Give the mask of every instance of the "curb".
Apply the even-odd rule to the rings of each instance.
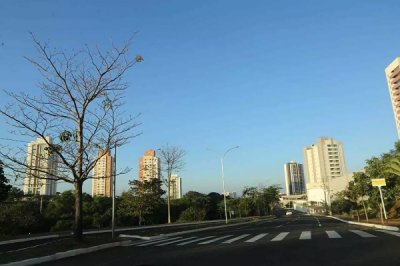
[[[344,222],[350,224],[359,225],[363,226],[370,227],[387,230],[390,231],[399,231],[399,228],[394,226],[381,225],[375,224],[365,223],[350,221],[342,219],[337,217],[331,216],[327,216],[327,217],[335,219],[339,221]]]
[[[59,234],[55,234],[53,235],[41,236],[28,238],[12,239],[13,240],[0,241],[0,246],[3,245],[7,244],[11,244],[23,242],[38,240],[46,239],[57,238],[61,236]]]
[[[174,227],[187,226],[201,224],[210,224],[222,222],[225,220],[209,220],[211,221],[192,222],[186,223],[182,223],[164,224],[158,225],[140,226],[124,228],[119,228],[115,229],[115,232],[131,231],[147,229],[167,227]],[[0,246],[2,245],[18,243],[44,239],[56,238],[65,236],[69,236],[73,234],[72,232],[65,232],[57,234],[50,235],[40,236],[24,238],[20,238],[2,241],[0,241]],[[83,232],[83,235],[91,235],[96,234],[107,233],[111,232],[111,229],[104,229],[102,230],[95,230]],[[245,218],[235,218],[238,219],[247,219]]]
[[[48,262],[65,258],[93,252],[109,248],[121,246],[128,244],[132,241],[128,240],[127,241],[123,241],[104,244],[87,248],[83,248],[71,250],[63,252],[59,252],[51,255],[35,258],[23,260],[21,261],[13,262],[5,264],[0,264],[3,266],[25,266]]]

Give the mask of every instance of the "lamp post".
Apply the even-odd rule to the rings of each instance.
[[[220,155],[221,169],[221,174],[223,189],[224,207],[225,217],[225,221],[227,225],[228,222],[227,210],[226,197],[225,185],[224,176],[224,159],[228,152],[229,152],[234,149],[239,148],[239,146],[235,146],[235,147],[230,148],[227,150],[225,152],[221,157]],[[207,150],[212,151],[218,154],[216,151],[209,149]]]
[[[115,190],[116,180],[116,162],[117,150],[117,146],[115,143],[114,152],[114,167],[113,172],[112,189],[112,239],[114,239],[115,233],[115,196],[116,188]]]

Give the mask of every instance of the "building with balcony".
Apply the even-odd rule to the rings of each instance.
[[[386,68],[385,71],[388,87],[392,105],[398,136],[400,139],[400,57],[398,57],[392,61]]]
[[[335,193],[339,192],[348,185],[349,180],[346,168],[343,146],[341,142],[332,138],[319,138],[316,144],[304,148],[304,152],[306,179],[307,200],[315,205],[320,205],[324,203],[330,205],[331,198]]]
[[[293,161],[290,162],[285,164],[284,165],[285,182],[286,188],[286,194],[289,195],[298,195],[305,194],[306,192],[304,176],[303,165]]]
[[[139,158],[139,181],[143,181],[146,180],[148,181],[155,178],[160,179],[160,173],[161,175],[160,166],[160,161],[158,157],[156,157],[156,155],[155,151],[150,149],[145,152],[143,156]]]
[[[111,156],[109,151],[99,150],[99,157],[93,169],[92,188],[92,196],[112,197],[113,182],[113,178],[114,168],[113,157]]]
[[[34,141],[28,143],[27,155],[26,164],[26,170],[23,189],[24,194],[29,195],[56,195],[56,178],[58,170],[58,166],[57,155],[53,152],[51,152],[50,145],[53,144],[52,140],[49,136],[44,139],[42,138],[38,138]]]

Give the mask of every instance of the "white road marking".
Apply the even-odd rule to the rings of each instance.
[[[376,236],[371,234],[364,231],[358,230],[349,230],[349,231],[354,233],[364,238],[369,238],[376,237]]]
[[[153,241],[148,241],[144,243],[140,243],[136,246],[146,246],[154,244],[172,240],[177,239],[183,238],[181,237],[175,237],[173,238],[166,238],[161,240]]]
[[[321,227],[322,226],[318,218],[314,216],[314,217],[317,221],[318,222],[318,226]]]
[[[196,242],[211,238],[216,237],[214,236],[209,236],[201,238],[200,238],[184,242],[177,244],[177,246],[181,246]]]
[[[336,231],[326,231],[327,234],[329,238],[334,239],[342,238],[341,234],[340,236]]]
[[[264,233],[257,235],[252,238],[245,241],[246,242],[251,243],[257,241],[262,238],[266,236],[267,235],[269,234],[267,233]]]
[[[179,242],[189,240],[197,237],[188,237],[190,238],[183,239],[179,239],[163,243],[159,244],[156,244],[156,246],[163,246]]]
[[[245,234],[241,235],[237,237],[224,241],[223,243],[229,244],[241,239],[246,237],[250,235],[251,234]]]
[[[300,236],[299,239],[302,240],[307,240],[311,239],[311,231],[303,231]]]
[[[389,231],[385,230],[377,230],[377,231],[392,235],[399,237],[400,237],[400,233],[398,232]]]
[[[213,239],[203,242],[197,244],[202,245],[212,243],[217,241],[223,239],[234,236],[232,235],[228,235],[224,236]]]
[[[284,239],[289,233],[290,232],[283,232],[279,234],[277,236],[271,240],[272,241],[280,241]]]

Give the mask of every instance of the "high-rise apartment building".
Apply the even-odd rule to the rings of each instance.
[[[112,195],[112,189],[114,168],[113,157],[111,156],[109,151],[100,150],[99,155],[100,159],[96,163],[93,169],[92,190],[92,196],[96,196],[111,197]]]
[[[304,153],[306,176],[306,185],[308,201],[313,202],[321,203],[325,202],[330,204],[330,197],[340,191],[336,191],[333,186],[329,187],[331,182],[336,184],[335,187],[342,187],[337,185],[338,182],[344,184],[344,188],[349,182],[345,162],[343,147],[342,143],[332,138],[319,138],[316,144],[309,146],[304,149]]]
[[[170,180],[170,198],[173,199],[178,199],[182,198],[182,185],[181,178],[177,175],[172,174]]]
[[[304,176],[303,165],[296,162],[291,161],[291,162],[284,164],[285,181],[286,187],[286,194],[289,195],[296,195],[305,194],[306,192]]]
[[[386,67],[385,72],[390,96],[396,124],[397,132],[400,139],[400,57],[398,57]]]
[[[35,195],[56,195],[56,180],[54,179],[57,174],[58,168],[57,154],[51,152],[48,143],[52,145],[52,140],[50,137],[46,137],[46,139],[38,138],[34,141],[28,143],[27,157],[26,162],[27,167],[24,182],[23,190],[24,194]]]
[[[156,155],[155,151],[150,149],[145,152],[143,156],[139,159],[139,181],[150,180],[155,178],[159,179],[160,177],[160,162],[159,158],[156,157]]]

